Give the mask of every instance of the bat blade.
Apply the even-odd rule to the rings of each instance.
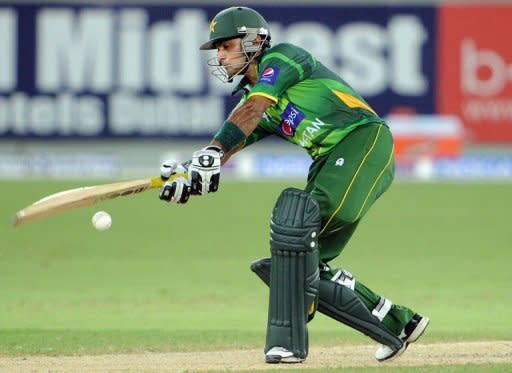
[[[12,223],[14,227],[45,217],[52,216],[70,210],[95,204],[103,201],[141,193],[151,189],[161,187],[164,182],[160,177],[149,178],[92,186],[76,188],[59,192],[45,197],[17,212],[14,217]]]

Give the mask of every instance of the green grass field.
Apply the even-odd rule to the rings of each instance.
[[[14,229],[9,224],[14,212],[45,195],[61,190],[88,184],[83,182],[1,182],[0,249],[0,355],[46,354],[53,355],[115,352],[208,350],[263,347],[266,322],[267,288],[248,270],[251,261],[268,255],[268,220],[275,200],[284,186],[302,186],[296,183],[224,183],[219,193],[193,199],[186,205],[167,205],[159,201],[156,192],[107,202],[39,221]],[[512,333],[510,318],[512,306],[511,288],[512,238],[511,220],[512,202],[511,184],[418,184],[396,183],[370,210],[346,249],[334,264],[347,268],[366,284],[395,302],[404,304],[431,317],[432,323],[422,342],[472,340],[510,340]],[[319,314],[310,326],[310,345],[370,343],[367,338]],[[107,210],[113,217],[112,229],[103,233],[94,230],[90,221],[94,211]]]

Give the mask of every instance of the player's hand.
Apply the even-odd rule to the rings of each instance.
[[[174,202],[180,204],[186,203],[190,196],[190,184],[187,175],[187,168],[181,164],[171,161],[165,161],[161,167],[161,178],[168,181],[164,184],[160,190],[159,197],[162,200],[169,202]]]
[[[193,153],[191,164],[189,166],[188,171],[191,188],[191,194],[203,195],[212,192],[217,192],[219,185],[220,177],[221,159],[223,155],[222,149],[216,146],[211,145]]]
[[[160,175],[161,179],[165,181],[169,179],[171,175],[180,174],[187,174],[187,168],[186,164],[181,164],[175,161],[171,160],[167,160],[162,163],[162,164],[160,168]]]

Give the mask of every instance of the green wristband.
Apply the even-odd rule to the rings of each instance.
[[[233,149],[245,140],[246,136],[242,130],[233,122],[227,119],[223,124],[218,131],[214,137],[215,140],[219,141],[222,145],[226,153]]]

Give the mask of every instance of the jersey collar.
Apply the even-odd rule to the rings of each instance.
[[[250,84],[249,79],[244,76],[236,86],[231,93],[232,96],[236,95],[239,92],[243,90],[246,94],[249,90],[250,92]]]

